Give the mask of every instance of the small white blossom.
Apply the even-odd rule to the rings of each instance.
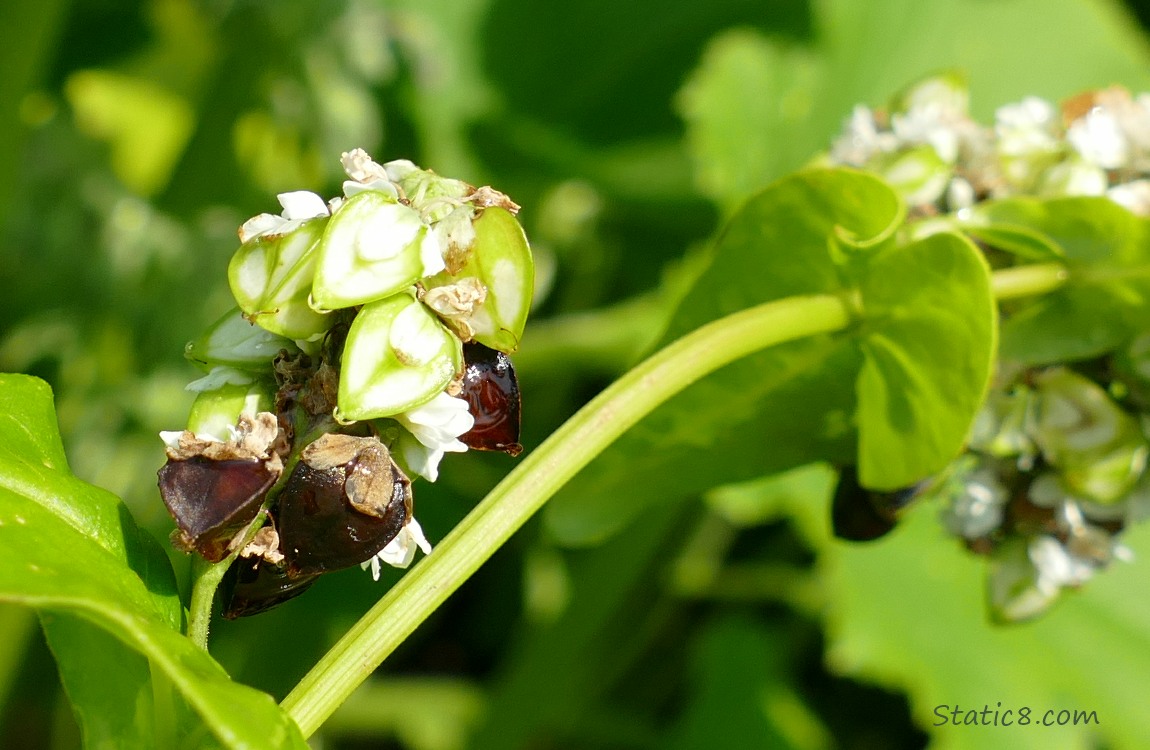
[[[1038,97],[1030,96],[1017,103],[1000,107],[995,114],[995,131],[998,138],[997,147],[1000,154],[1010,157],[1022,157],[1053,152],[1059,150],[1059,123],[1057,113],[1052,104]]]
[[[902,145],[929,145],[946,164],[953,164],[957,161],[959,153],[959,133],[955,123],[951,121],[949,112],[937,106],[916,106],[904,114],[895,114],[891,120],[892,130]]]
[[[1099,196],[1106,193],[1108,178],[1104,169],[1076,155],[1048,169],[1038,188],[1038,194],[1046,196]]]
[[[329,215],[328,206],[320,196],[308,191],[295,191],[279,194],[277,198],[284,210],[280,216],[264,213],[250,219],[240,227],[239,236],[242,243],[246,243],[258,237],[285,234],[297,228],[310,219]]]
[[[378,581],[380,577],[381,567],[381,562],[399,568],[404,569],[408,567],[414,559],[415,551],[417,547],[426,555],[432,553],[432,548],[415,518],[411,517],[397,535],[379,552],[370,559],[361,564],[363,570],[371,569],[373,580]]]
[[[1089,163],[1105,169],[1119,168],[1127,165],[1130,159],[1129,144],[1117,118],[1107,109],[1100,107],[1094,107],[1088,113],[1071,124],[1067,131],[1067,139],[1076,151]]]
[[[880,131],[875,120],[872,110],[862,105],[856,105],[850,118],[845,125],[843,134],[834,142],[832,149],[832,158],[835,162],[855,166],[863,166],[875,155],[892,152],[898,147],[898,139],[893,133]]]
[[[969,181],[961,177],[956,177],[951,179],[946,191],[947,208],[951,211],[959,211],[969,208],[974,205],[976,197],[974,188]]]
[[[985,466],[972,472],[963,480],[961,492],[954,497],[950,505],[943,513],[942,519],[945,527],[952,533],[972,540],[985,536],[1001,525],[1003,519],[1005,506],[1009,498],[1009,491],[1000,481],[993,467]]]
[[[1070,553],[1055,537],[1045,535],[1041,535],[1032,539],[1028,546],[1028,555],[1038,574],[1036,585],[1041,592],[1052,597],[1062,587],[1080,586],[1093,576],[1096,566],[1090,562]]]
[[[1109,188],[1105,193],[1109,198],[1138,216],[1145,217],[1150,217],[1150,180],[1140,179]]]
[[[410,434],[401,434],[398,447],[401,455],[410,470],[436,482],[439,463],[446,452],[465,452],[468,447],[457,438],[471,430],[475,421],[469,410],[467,402],[444,393],[440,393],[427,403],[394,417]]]
[[[344,195],[349,198],[361,192],[372,190],[384,192],[398,199],[399,195],[397,187],[389,177],[384,167],[372,160],[365,150],[358,148],[341,154],[341,163],[346,173],[351,179],[343,183]]]

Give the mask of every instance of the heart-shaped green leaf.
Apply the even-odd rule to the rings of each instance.
[[[981,254],[959,235],[943,233],[879,255],[868,265],[860,287],[866,319],[859,340],[865,360],[857,381],[859,442],[858,466],[861,483],[871,489],[892,490],[912,484],[941,469],[948,459],[959,454],[989,381],[996,338],[996,308],[989,281],[989,269]]]
[[[179,633],[181,610],[170,565],[155,541],[136,527],[123,503],[111,495],[70,475],[60,445],[49,389],[43,382],[21,375],[0,375],[0,601],[26,605],[40,610],[49,642],[60,658],[61,677],[72,700],[88,746],[201,746],[211,739],[228,748],[305,748],[298,729],[267,695],[232,682],[214,659]]]
[[[988,381],[994,342],[994,315],[987,268],[976,248],[958,235],[939,234],[900,248],[893,237],[905,214],[892,189],[876,176],[845,169],[819,169],[784,178],[750,200],[725,226],[714,248],[712,265],[699,277],[672,320],[665,341],[722,316],[758,304],[796,295],[841,294],[856,310],[859,320],[848,332],[805,339],[763,351],[728,366],[693,385],[642,421],[557,495],[546,513],[553,530],[567,542],[588,542],[620,527],[644,506],[737,479],[745,479],[818,460],[859,464],[864,484],[873,489],[893,489],[913,483],[946,466],[960,448]]]

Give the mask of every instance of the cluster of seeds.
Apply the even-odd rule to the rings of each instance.
[[[306,191],[281,194],[282,215],[256,215],[239,229],[241,245],[229,265],[229,281],[237,305],[186,348],[186,356],[208,372],[188,387],[198,393],[186,431],[163,433],[169,462],[159,471],[160,492],[177,525],[173,543],[214,563],[237,556],[223,587],[225,617],[253,614],[300,593],[321,574],[359,564],[379,578],[381,562],[406,568],[417,549],[431,549],[412,513],[411,475],[435,481],[443,454],[473,448],[519,454],[519,391],[508,355],[519,346],[535,281],[531,253],[515,215],[519,208],[502,193],[442,177],[402,160],[380,165],[359,149],[343,155],[343,195],[329,201]]]

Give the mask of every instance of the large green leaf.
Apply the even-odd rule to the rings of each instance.
[[[1005,318],[1002,329],[1002,356],[1032,365],[1095,356],[1109,350],[1150,324],[1150,237],[1146,220],[1136,217],[1108,199],[1097,197],[1050,199],[1018,198],[989,203],[978,210],[978,219],[1026,229],[1048,239],[1062,250],[1069,273],[1067,284],[1055,292],[1018,306]]]
[[[108,631],[79,616],[61,611],[43,610],[40,618],[48,644],[59,666],[60,678],[88,747],[147,748],[171,743],[173,721],[165,715],[166,705],[155,703],[148,659],[130,649]]]
[[[791,134],[809,113],[811,84],[818,81],[821,70],[811,52],[795,46],[786,46],[750,29],[743,28],[720,34],[710,42],[699,65],[677,95],[677,109],[689,125],[686,135],[688,150],[692,158],[700,191],[727,209],[764,185],[769,178],[799,167],[810,155],[790,146]]]
[[[138,602],[139,606],[152,608],[172,628],[179,629],[182,614],[174,577],[166,557],[153,538],[134,524],[127,509],[118,498],[73,476],[69,469],[56,423],[51,391],[46,383],[26,376],[0,374],[0,487],[37,503],[111,556],[126,569],[134,569],[146,585],[147,597]]]
[[[713,319],[754,305],[795,295],[826,293],[843,295],[858,309],[859,321],[847,332],[788,343],[743,359],[696,383],[640,423],[563,490],[547,509],[551,528],[568,543],[586,543],[616,529],[650,503],[819,460],[860,464],[866,485],[886,490],[908,485],[942,469],[958,451],[987,384],[994,343],[994,311],[986,265],[970,242],[952,234],[937,235],[898,248],[892,234],[903,218],[902,207],[891,189],[878,178],[852,170],[810,170],[784,179],[758,194],[732,217],[716,243],[711,264],[683,300],[664,338],[664,343]]]
[[[180,610],[170,567],[163,553],[135,524],[118,499],[71,476],[64,461],[47,386],[34,378],[5,374],[0,377],[0,561],[0,600],[40,609],[49,641],[60,659],[61,676],[90,746],[160,747],[167,738],[180,737],[181,746],[200,747],[209,731],[218,743],[231,748],[306,747],[297,729],[268,696],[232,682],[218,664],[179,632]],[[179,710],[180,699],[200,717],[190,724]],[[99,627],[106,635],[95,634],[91,626]]]

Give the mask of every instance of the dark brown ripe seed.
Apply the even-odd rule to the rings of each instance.
[[[913,486],[889,492],[871,491],[859,485],[856,467],[842,467],[832,504],[832,528],[836,537],[851,541],[871,541],[886,535],[896,526],[900,512],[922,493],[927,483],[921,482]]]
[[[218,562],[228,555],[231,540],[254,519],[266,494],[279,474],[270,469],[266,462],[257,458],[214,460],[200,455],[181,460],[170,459],[158,472],[159,488],[165,504],[179,527],[172,541],[186,552],[196,551],[210,562]]]
[[[477,343],[468,343],[463,346],[465,365],[461,396],[468,402],[470,411],[475,421],[472,429],[460,437],[461,442],[476,450],[502,451],[516,457],[523,451],[519,442],[521,398],[516,376],[510,358],[505,354]]]
[[[238,558],[225,575],[220,585],[223,618],[230,619],[253,615],[267,610],[301,594],[317,580],[318,574],[293,578],[288,576],[284,568],[258,558]]]
[[[359,442],[357,450],[349,451],[348,436],[330,435],[331,441],[316,441],[314,450],[305,449],[280,496],[275,514],[287,576],[294,578],[337,570],[362,563],[384,548],[402,529],[410,515],[410,482],[393,462],[385,447],[373,438],[349,438]]]

